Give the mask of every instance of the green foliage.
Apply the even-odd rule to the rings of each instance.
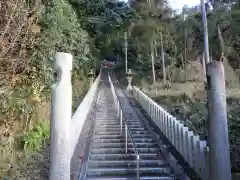
[[[39,72],[41,77],[44,77],[44,81],[52,84],[53,79],[52,72],[52,66],[54,54],[58,51],[63,52],[67,52],[73,54],[74,58],[73,68],[73,72],[79,72],[81,68],[85,67],[89,67],[91,62],[91,55],[88,35],[86,31],[82,29],[79,21],[75,13],[70,4],[65,0],[53,0],[46,3],[45,7],[42,11],[41,23],[42,31],[43,32],[37,45],[36,49],[34,49],[33,54],[35,60],[38,68],[42,68]]]
[[[178,119],[182,121],[187,127],[195,132],[195,133],[200,135],[201,139],[208,140],[207,131],[207,106],[205,101],[204,103],[204,98],[190,97],[186,94],[178,96],[160,96],[154,99],[164,107],[172,114]],[[239,147],[240,143],[239,143],[238,139],[240,135],[239,128],[239,121],[240,123],[239,114],[240,114],[239,109],[239,98],[232,97],[227,98],[228,114],[229,138],[231,156],[232,172],[239,172],[239,165],[240,161],[239,154]]]
[[[98,0],[92,0],[88,1],[82,0],[69,0],[76,11],[84,29],[87,30],[93,42],[91,47],[98,51],[98,57],[102,59],[110,53],[115,47],[112,46],[114,42],[120,41],[116,44],[119,45],[124,30],[125,31],[129,27],[135,16],[134,11],[130,8],[123,2],[113,2]]]
[[[41,149],[39,148],[42,148],[45,142],[49,137],[50,136],[50,132],[49,123],[46,121],[44,121],[38,125],[32,129],[32,130],[25,134],[24,139],[24,150],[31,151],[37,151]]]
[[[79,105],[83,99],[89,88],[89,81],[88,79],[80,80],[76,78],[72,83],[73,83],[73,87],[77,87],[73,89],[72,96],[73,101],[72,104],[73,105],[72,108],[72,113],[73,115],[76,111]]]
[[[0,113],[0,129],[4,129],[0,133],[0,148],[7,149],[8,155],[4,159],[4,164],[0,169],[0,177],[12,166],[20,171],[16,162],[20,156],[24,157],[23,149],[14,146],[11,144],[19,144],[19,140],[24,136],[24,151],[31,152],[40,150],[45,141],[49,138],[49,124],[44,122],[39,124],[40,119],[45,119],[49,120],[50,116],[50,99],[52,91],[51,87],[54,82],[53,67],[54,56],[57,51],[61,51],[73,54],[74,61],[73,62],[72,80],[85,81],[89,69],[95,66],[97,58],[93,58],[92,50],[90,47],[92,41],[87,31],[82,28],[80,20],[72,7],[67,0],[58,0],[42,1],[38,0],[30,1],[22,1],[17,2],[23,4],[25,8],[24,11],[29,12],[29,18],[34,17],[34,21],[29,19],[26,20],[28,25],[21,34],[20,38],[16,41],[22,43],[21,51],[25,55],[16,58],[14,53],[10,54],[4,58],[0,57],[1,69],[1,73],[5,76],[1,76],[0,102],[2,106]],[[77,90],[82,87],[77,84],[73,84],[74,100],[79,104],[82,97],[87,90],[87,86],[82,92]],[[30,33],[26,38],[23,34],[30,31],[34,29],[34,33]],[[38,1],[38,8],[31,7]],[[19,22],[23,17],[14,16],[14,18],[20,18]],[[16,6],[18,11],[20,7]],[[26,42],[24,38],[29,39]],[[44,1],[44,4],[39,3]],[[13,177],[17,176],[15,173]]]

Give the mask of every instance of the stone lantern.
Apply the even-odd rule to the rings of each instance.
[[[127,89],[128,91],[132,90],[132,78],[134,74],[131,70],[132,69],[128,69],[128,71],[126,75],[127,81],[128,79],[128,84]]]
[[[93,71],[93,70],[92,68],[88,74],[88,77],[90,85],[90,87],[93,83],[94,79],[94,75],[95,75]]]
[[[237,75],[238,81],[240,84],[240,69],[236,69],[235,72]]]

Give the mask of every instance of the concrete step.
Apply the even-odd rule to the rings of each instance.
[[[132,138],[138,137],[139,138],[146,138],[151,137],[149,133],[145,134],[134,134],[132,131]]]
[[[142,122],[137,120],[127,120],[127,123],[134,123],[132,124],[136,123],[138,124],[141,123],[142,125]]]
[[[108,128],[102,127],[97,127],[93,130],[96,131],[120,131],[120,124],[119,127]],[[137,131],[147,131],[143,128],[127,128],[132,131],[130,132]],[[123,132],[125,128],[125,127],[123,125],[122,130]]]
[[[130,166],[136,167],[137,163],[137,161],[135,160],[129,161],[131,160],[122,161],[118,161],[114,160],[116,161],[90,161],[88,162],[88,166],[89,168],[104,167],[132,167]],[[163,166],[168,166],[168,165],[165,161],[161,160],[140,160],[139,163],[140,167],[146,167]]]
[[[100,168],[88,168],[87,173],[87,175],[88,177],[93,176],[103,176],[116,175],[114,176],[136,175],[137,172],[136,167],[115,167],[114,168],[108,167],[102,167]],[[167,167],[139,167],[140,175],[149,175],[147,174],[156,175],[166,175],[171,174],[171,169]]]
[[[114,143],[110,142],[108,143],[93,143],[91,146],[91,148],[125,148],[125,142]],[[159,147],[156,143],[148,142],[135,142],[134,144],[136,148],[157,148]],[[131,141],[128,141],[128,147],[132,147],[133,146]]]
[[[107,126],[115,126],[120,127],[120,122],[107,122],[103,123],[105,122],[99,122],[101,123],[96,123],[95,126],[96,127],[102,126],[100,127],[104,126],[102,127]]]
[[[123,136],[123,132],[122,132],[118,130],[119,131],[94,131],[93,133],[94,137],[96,135],[118,135]]]
[[[114,138],[118,139],[124,137],[124,135],[119,135],[121,134],[117,135],[93,135],[93,138],[103,139]],[[136,138],[134,137],[141,138],[150,138],[150,135],[148,134],[132,134],[132,138]]]
[[[100,109],[96,112],[96,114],[98,118],[97,120],[116,120],[117,118],[117,117],[116,113],[112,113],[106,112],[107,109],[102,108]]]
[[[123,138],[121,139],[93,139],[92,142],[95,143],[124,143],[125,141],[125,139]],[[136,142],[148,142],[155,143],[155,141],[151,138],[134,138],[133,141]],[[128,137],[128,142],[132,142],[131,141]]]
[[[86,177],[86,180],[136,180],[136,175],[129,175],[127,176],[113,176],[97,177]],[[166,176],[161,175],[161,176],[148,175],[146,176],[142,176],[141,175],[140,180],[179,180],[173,176],[174,175],[170,176],[166,175]]]
[[[93,153],[97,154],[98,152],[98,154],[115,153],[125,153],[125,151],[126,153],[125,148],[92,148],[90,152]],[[138,148],[137,151],[139,153],[159,153],[160,151],[160,149],[158,148]],[[127,147],[127,152],[129,153],[135,153],[135,151],[133,147],[129,147],[128,149]]]
[[[140,135],[144,134],[145,135],[149,135],[149,132],[147,131],[134,131],[130,130],[131,134],[134,135]]]
[[[111,125],[108,124],[104,124],[98,125],[100,124],[95,124],[96,129],[97,128],[102,128],[100,129],[107,128],[114,128],[118,129],[116,128],[120,129],[120,124],[116,125],[118,124],[114,125],[109,124]]]
[[[94,134],[95,135],[124,135],[124,131],[119,131],[121,130],[115,131],[96,131],[95,129]],[[150,134],[146,131],[131,131],[131,134],[134,135],[148,135]]]
[[[116,121],[96,121],[96,124],[99,125],[119,125],[120,127],[120,120]],[[144,128],[144,125],[140,123],[129,123],[128,121],[127,125],[130,127],[140,127]],[[123,127],[125,123],[123,121]]]
[[[99,126],[119,126],[120,128],[120,122],[96,122],[96,125]],[[144,125],[142,124],[132,124],[128,123],[127,125],[130,129],[130,127],[133,128],[144,128]],[[125,124],[125,123],[123,123],[122,125],[124,128]]]
[[[120,153],[116,154],[115,153],[111,154],[110,153],[104,154],[95,154],[91,153],[89,159],[92,160],[96,160],[94,161],[100,160],[98,161],[105,160],[136,160],[136,155],[135,153],[131,153],[130,155],[130,153],[126,154],[125,153],[119,154]],[[157,159],[162,160],[162,159],[161,155],[160,155],[156,153],[140,153],[139,156],[140,156],[142,160],[155,160]]]
[[[116,118],[113,118],[109,119],[105,118],[103,119],[98,119],[97,118],[96,123],[120,123],[120,120]]]

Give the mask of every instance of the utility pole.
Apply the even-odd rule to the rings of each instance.
[[[209,179],[214,180],[232,180],[231,174],[230,155],[229,150],[228,129],[227,118],[226,95],[225,77],[224,72],[224,67],[222,62],[219,61],[211,62],[210,63],[209,52],[208,33],[206,12],[204,0],[201,0],[201,4],[202,18],[204,30],[205,60],[206,71],[207,79],[207,91],[208,117],[207,121],[208,127],[209,156]]]
[[[205,58],[206,64],[205,62],[206,66],[210,61],[209,54],[209,49],[208,34],[208,29],[207,22],[206,11],[205,4],[204,0],[201,0],[201,6],[202,18],[204,30],[204,40],[205,54]]]
[[[185,78],[185,83],[187,83],[187,34],[188,32],[187,31],[186,22],[184,23],[185,25],[184,29],[185,27],[184,37],[185,35],[184,40],[184,60],[183,65],[184,63]],[[187,14],[184,14],[184,22],[186,19]],[[204,67],[205,69],[205,66]]]
[[[125,71],[127,75],[128,69],[128,65],[127,62],[128,64],[127,59],[128,61],[127,57],[128,59],[127,54],[128,48],[127,50],[128,46],[127,37],[127,32],[124,33],[125,47]]]

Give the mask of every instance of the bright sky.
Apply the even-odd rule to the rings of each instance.
[[[168,0],[169,4],[173,7],[171,8],[178,10],[176,9],[181,10],[184,5],[186,5],[190,7],[193,6],[198,5],[200,4],[200,0]],[[127,0],[122,0],[125,1],[129,1]]]
[[[181,10],[184,5],[186,5],[190,7],[193,6],[198,5],[200,4],[200,0],[168,0],[169,4],[171,5],[173,9],[177,9]]]

